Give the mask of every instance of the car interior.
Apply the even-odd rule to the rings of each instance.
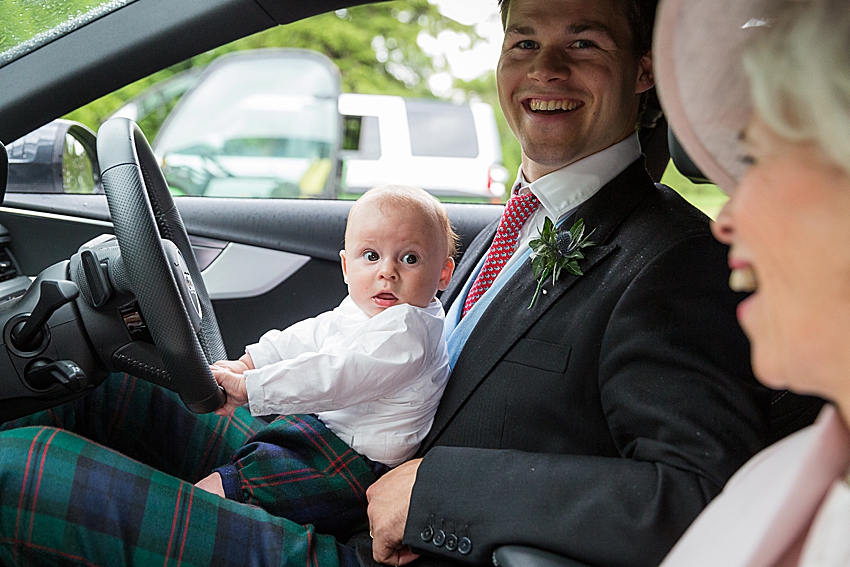
[[[8,356],[0,357],[0,422],[73,400],[92,390],[113,370],[133,372],[181,394],[188,406],[200,412],[215,409],[220,394],[206,364],[221,358],[236,358],[267,329],[282,328],[336,306],[347,293],[338,261],[350,201],[171,197],[145,136],[128,120],[117,120],[97,133],[96,147],[85,148],[97,175],[122,188],[117,194],[6,192],[0,207],[0,327]],[[0,195],[5,191],[10,173],[6,145],[83,105],[154,72],[241,37],[310,16],[367,3],[363,0],[132,0],[13,59],[0,59]],[[657,96],[651,94],[640,135],[650,174],[659,181],[672,155],[678,169],[695,182],[707,181],[685,154],[667,127]],[[777,439],[814,421],[823,400],[777,391],[772,410],[773,435]],[[499,205],[447,204],[449,215],[461,239],[460,253],[482,228],[502,214]],[[502,567],[577,566],[582,564],[541,550],[507,546],[496,551],[494,562]],[[156,244],[162,236],[176,245],[163,251]],[[130,174],[139,165],[143,177]]]

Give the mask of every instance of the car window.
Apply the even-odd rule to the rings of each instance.
[[[677,170],[672,160],[670,160],[665,170],[660,182],[673,188],[689,201],[693,205],[702,211],[712,219],[716,219],[719,212],[729,198],[720,188],[713,184],[701,183],[694,183]]]
[[[267,30],[191,58],[102,97],[64,117],[96,131],[110,116],[124,116],[137,122],[153,147],[173,194],[180,196],[271,198],[354,198],[372,186],[390,183],[416,184],[444,200],[486,203],[505,201],[504,183],[519,162],[519,149],[497,107],[495,88],[488,79],[438,94],[427,82],[432,75],[447,75],[445,61],[420,48],[422,34],[435,37],[448,29],[476,38],[473,26],[450,20],[432,3],[417,7],[416,14],[382,3],[332,12]],[[22,11],[38,12],[39,29],[29,31],[31,38],[6,34],[10,46],[19,49],[38,34],[60,26],[75,25],[128,3],[91,0],[61,0],[49,20],[45,3],[20,5]],[[58,156],[74,152],[73,140],[53,142],[53,177],[42,184],[16,184],[7,192],[65,192],[98,191],[98,181],[82,183],[80,175],[59,174]],[[305,53],[326,63],[324,73],[307,69]],[[63,171],[75,171],[84,160],[76,160]]]
[[[135,0],[39,0],[38,4],[25,0],[5,0],[0,6],[0,67],[72,30],[82,26],[106,14],[134,1]]]
[[[377,117],[371,116],[356,116],[345,115],[344,119],[343,150],[348,157],[356,156],[360,159],[367,160],[378,160],[381,156],[381,144],[379,127]]]
[[[470,158],[477,158],[479,151],[475,123],[471,109],[468,105],[453,105],[423,100],[406,100],[406,107],[410,136],[411,152],[413,156],[424,156]]]
[[[153,142],[154,153],[160,158],[164,174],[173,192],[177,194],[216,197],[296,197],[329,195],[333,178],[334,162],[342,134],[341,119],[337,110],[339,80],[332,63],[318,54],[301,51],[263,51],[223,57],[210,66],[173,110]]]
[[[137,121],[156,150],[174,195],[270,198],[355,198],[371,186],[386,183],[407,183],[421,186],[447,202],[501,203],[507,198],[506,185],[514,178],[521,158],[518,144],[508,128],[499,107],[492,75],[473,82],[444,96],[454,101],[438,100],[424,80],[439,68],[416,69],[425,58],[423,53],[410,55],[424,33],[435,35],[448,21],[435,18],[436,7],[430,6],[431,15],[411,20],[410,14],[385,4],[352,8],[273,28],[167,68],[102,98],[65,117],[83,123],[66,132],[45,126],[53,134],[33,133],[10,145],[9,192],[94,193],[102,192],[93,151],[79,140],[111,116],[125,116]],[[0,4],[0,66],[71,30],[135,0],[10,0]],[[298,64],[262,61],[268,51],[281,51],[292,43],[309,46],[315,57],[334,58],[329,72],[320,80],[332,83],[334,74],[341,75],[337,101],[312,89],[316,84]],[[692,185],[670,166],[662,179],[711,216],[715,216],[726,197],[713,186]],[[243,67],[211,72],[235,51],[246,55]],[[334,40],[363,42],[341,49],[328,40],[329,29]],[[398,29],[387,28],[379,13],[397,21]],[[375,22],[371,34],[361,34],[363,26]],[[200,103],[194,110],[184,101],[191,97]],[[340,33],[348,23],[357,34]]]

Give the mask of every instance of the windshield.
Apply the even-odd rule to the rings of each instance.
[[[135,0],[4,0],[0,5],[0,62],[0,67],[48,43],[53,40]]]

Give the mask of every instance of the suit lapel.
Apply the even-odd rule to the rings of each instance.
[[[561,297],[582,277],[587,277],[598,264],[618,248],[616,240],[611,238],[615,230],[635,207],[653,191],[654,187],[640,158],[581,206],[563,223],[567,228],[578,218],[584,219],[587,231],[594,231],[591,238],[596,244],[586,250],[586,258],[579,263],[585,275],[575,276],[563,273],[553,288],[551,281],[543,287],[548,291],[545,295],[541,293],[532,309],[528,307],[537,284],[528,259],[517,271],[502,289],[481,317],[458,358],[442,398],[430,432],[423,443],[420,452],[427,450],[467,399],[505,354],[549,309]],[[488,247],[494,235],[490,234],[486,243]]]

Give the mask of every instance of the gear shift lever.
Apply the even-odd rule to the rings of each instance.
[[[31,314],[25,320],[22,327],[16,326],[11,332],[11,341],[14,347],[22,352],[30,352],[36,349],[42,341],[42,330],[53,313],[62,306],[76,298],[79,294],[79,290],[76,284],[70,281],[45,280],[40,283],[40,295],[37,303]]]

